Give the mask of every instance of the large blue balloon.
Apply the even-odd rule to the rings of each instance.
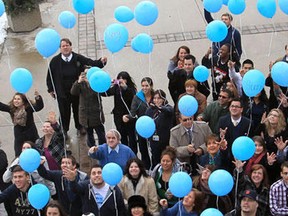
[[[192,96],[190,95],[186,95],[182,97],[181,97],[178,103],[178,107],[181,114],[188,117],[192,116],[197,112],[198,108],[198,103],[196,99]]]
[[[24,94],[29,91],[29,90],[32,86],[33,82],[33,78],[32,75],[29,70],[28,70],[24,68],[17,68],[11,73],[10,78],[10,82],[12,86],[16,91]]]
[[[173,174],[169,180],[169,189],[171,193],[175,196],[180,198],[186,196],[192,189],[192,180],[190,176],[185,172],[177,172]]]
[[[89,81],[92,74],[93,74],[97,71],[102,71],[100,68],[96,67],[92,67],[88,69],[86,76],[87,80]]]
[[[116,8],[114,12],[114,16],[117,21],[125,23],[125,22],[129,22],[130,21],[134,18],[134,14],[130,8],[126,6],[120,6]]]
[[[276,4],[275,0],[258,0],[257,3],[257,8],[260,14],[263,16],[267,18],[271,18],[275,15],[276,11]]]
[[[34,185],[29,189],[28,194],[28,199],[30,203],[34,208],[39,210],[45,207],[48,202],[50,199],[50,193],[48,187],[43,184],[41,184],[39,183]]]
[[[121,168],[118,164],[114,163],[109,163],[105,165],[102,170],[102,177],[104,181],[108,184],[112,186],[117,185],[121,180],[123,176],[123,172]]]
[[[234,141],[232,145],[232,153],[235,158],[242,161],[249,160],[254,154],[256,149],[255,144],[252,139],[246,136],[241,136],[234,140]]]
[[[131,45],[133,50],[138,50],[136,51],[142,53],[146,54],[151,53],[153,50],[154,44],[152,38],[151,39],[150,35],[144,33],[140,33],[142,34],[139,34],[132,40]]]
[[[94,0],[73,0],[73,7],[78,13],[83,14],[87,14],[93,10],[94,8]]]
[[[5,6],[2,0],[0,0],[0,17],[4,14],[5,10]]]
[[[220,42],[225,39],[228,33],[228,29],[226,25],[223,21],[218,20],[214,20],[207,25],[206,30],[206,34],[209,40],[213,42]]]
[[[279,85],[284,87],[288,87],[288,63],[281,61],[274,64],[271,70],[271,74],[273,81]]]
[[[258,70],[252,69],[254,70],[249,70],[244,76],[242,82],[242,86],[244,91],[247,96],[252,97],[256,96],[257,94],[261,92],[264,87],[265,83],[265,78],[263,74],[263,73]]]
[[[283,13],[287,14],[288,16],[288,0],[279,0],[278,3],[279,6]]]
[[[203,3],[204,8],[209,12],[212,13],[218,12],[221,9],[223,2],[222,0],[204,0]]]
[[[228,8],[232,14],[238,15],[244,12],[244,11],[246,7],[246,5],[245,0],[229,0],[228,4]]]
[[[148,26],[151,25],[157,20],[158,16],[158,9],[156,4],[150,1],[140,1],[142,2],[138,3],[134,11],[134,15],[137,22],[142,25],[144,26]]]
[[[200,65],[198,66],[194,69],[193,74],[194,78],[199,82],[203,82],[207,80],[209,76],[210,72],[207,68],[207,67]]]
[[[39,167],[41,159],[40,155],[38,151],[34,149],[25,149],[20,155],[19,159],[19,163],[23,170],[30,173],[37,169]]]
[[[74,14],[72,12],[68,11],[62,11],[58,17],[58,20],[62,27],[69,29],[74,27],[76,23],[76,18]]]
[[[200,215],[201,216],[223,216],[223,215],[218,209],[212,208],[208,208],[204,210]]]
[[[42,56],[47,58],[54,54],[59,48],[60,46],[60,35],[55,30],[48,28],[46,28],[37,33],[35,40],[35,45],[37,50]]]
[[[104,33],[104,42],[108,50],[109,50],[113,53],[120,51],[125,45],[128,40],[128,31],[125,26],[122,25],[117,23],[115,23],[110,25],[109,25],[106,29]]]
[[[89,80],[90,87],[96,92],[101,93],[106,92],[110,87],[111,83],[111,79],[108,73],[105,72],[101,70],[96,71],[98,72],[92,74]]]
[[[139,135],[144,138],[148,138],[152,136],[154,134],[156,127],[154,120],[151,117],[147,116],[141,116],[141,117],[137,119],[136,124],[136,130]]]
[[[222,196],[226,195],[232,190],[233,186],[234,183],[233,178],[230,173],[225,170],[219,169],[217,170],[212,172],[208,180],[208,185],[212,193],[218,196]]]

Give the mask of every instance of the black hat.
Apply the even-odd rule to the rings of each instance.
[[[247,197],[255,201],[259,201],[257,199],[257,195],[256,191],[252,190],[246,190],[242,193],[241,198],[242,200],[243,197]]]
[[[143,208],[144,212],[146,212],[147,208],[146,202],[144,197],[139,195],[135,195],[131,196],[128,200],[128,206],[129,212],[130,212],[132,208],[136,207],[140,207]]]

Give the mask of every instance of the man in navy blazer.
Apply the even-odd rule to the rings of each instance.
[[[231,101],[229,108],[229,114],[222,116],[219,120],[219,131],[220,137],[224,137],[227,141],[228,160],[232,161],[234,157],[233,156],[231,150],[232,145],[235,139],[241,136],[247,136],[251,137],[253,134],[253,126],[251,120],[243,116],[242,117],[243,107],[242,101],[238,98],[236,98]]]

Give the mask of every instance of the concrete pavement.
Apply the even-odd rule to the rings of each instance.
[[[63,29],[57,21],[59,14],[65,10],[69,10],[76,14],[72,7],[71,1],[48,0],[40,4],[43,23],[42,27],[30,33],[9,33],[5,41],[0,63],[0,101],[7,103],[12,98],[14,91],[11,87],[9,81],[10,74],[16,67],[24,67],[31,71],[34,82],[33,87],[39,90],[45,101],[45,109],[34,116],[41,135],[41,124],[45,119],[49,110],[57,110],[56,102],[47,94],[45,80],[49,59],[43,59],[37,52],[34,46],[34,40],[37,32],[46,27],[56,29],[62,37],[69,37],[72,41],[74,51],[92,58],[108,56],[108,63],[105,69],[114,78],[119,71],[126,70],[131,74],[139,88],[141,79],[145,76],[150,76],[154,81],[154,87],[163,89],[168,94],[168,80],[166,75],[169,59],[175,54],[178,47],[184,45],[190,47],[192,54],[196,56],[199,62],[211,43],[207,39],[205,33],[206,24],[203,19],[203,9],[201,0],[162,1],[158,0],[154,1],[157,5],[159,10],[159,17],[153,25],[146,27],[140,25],[134,20],[125,24],[129,32],[129,41],[139,33],[147,33],[151,35],[154,41],[154,51],[148,55],[133,52],[128,42],[126,47],[119,52],[112,54],[106,49],[103,40],[103,32],[108,25],[116,22],[113,16],[114,9],[119,6],[124,5],[129,7],[133,10],[139,1],[127,1],[113,0],[108,2],[103,0],[96,0],[94,14],[78,15],[78,25],[71,30]],[[241,59],[250,58],[254,61],[256,68],[266,74],[270,60],[274,60],[280,56],[284,55],[284,46],[287,42],[288,30],[287,16],[278,9],[274,19],[266,19],[259,14],[256,8],[256,0],[250,0],[244,13],[239,16],[234,16],[233,24],[242,32],[242,44],[244,52]],[[0,112],[0,139],[2,143],[2,147],[8,155],[10,162],[13,158],[13,127],[9,115]],[[68,144],[82,164],[83,168],[88,168],[90,162],[86,155],[85,137],[77,137],[75,129],[68,132],[71,138]],[[111,112],[114,101],[110,98],[103,98],[106,122],[106,129],[114,127]],[[212,16],[219,19],[222,12],[228,11],[225,5],[222,10]],[[27,94],[31,99],[33,96],[33,88]]]

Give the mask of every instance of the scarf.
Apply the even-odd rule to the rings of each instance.
[[[27,113],[25,109],[23,108],[19,109],[15,109],[17,110],[14,112],[13,118],[13,122],[14,126],[18,125],[22,126],[26,126],[27,117]]]
[[[264,152],[262,152],[262,153],[258,155],[254,154],[252,158],[251,157],[247,164],[245,170],[245,174],[248,175],[249,175],[250,172],[252,167],[254,164],[258,164],[263,157],[263,155],[264,157],[266,153]]]

